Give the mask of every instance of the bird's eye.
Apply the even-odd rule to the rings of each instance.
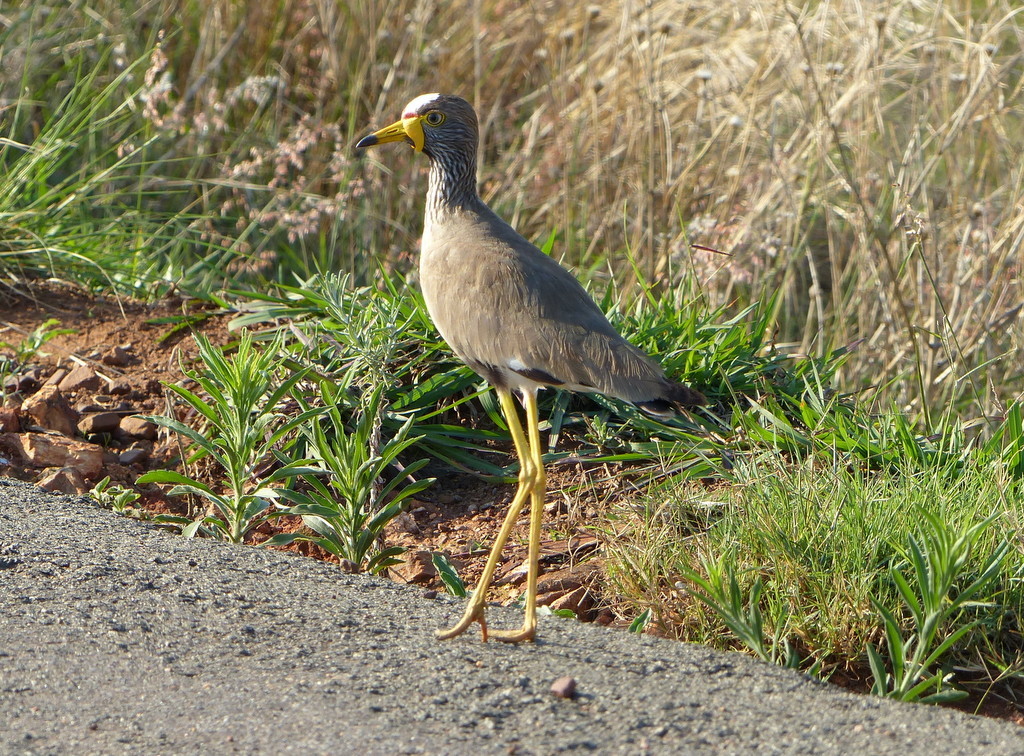
[[[444,122],[445,118],[444,114],[436,110],[428,112],[425,116],[426,123],[432,126],[439,126]]]

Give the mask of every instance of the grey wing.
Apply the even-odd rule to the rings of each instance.
[[[491,249],[478,251],[478,266],[468,274],[464,297],[474,300],[469,317],[453,328],[444,328],[443,313],[437,324],[455,351],[481,373],[492,379],[509,370],[533,381],[577,390],[594,391],[632,401],[643,401],[663,394],[666,381],[661,369],[617,333],[592,298],[569,272],[518,235],[496,242]]]
[[[540,316],[536,328],[538,337],[529,343],[522,361],[537,365],[569,387],[586,389],[632,401],[648,399],[661,394],[665,379],[662,370],[645,355],[616,332],[599,307],[574,277],[545,255],[541,260],[533,260],[526,280],[528,289],[538,292]]]

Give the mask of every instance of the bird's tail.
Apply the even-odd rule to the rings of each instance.
[[[642,411],[655,417],[666,418],[673,416],[677,411],[691,407],[700,406],[710,404],[705,396],[700,392],[683,384],[666,380],[663,389],[663,395],[650,400],[632,402],[636,407]]]

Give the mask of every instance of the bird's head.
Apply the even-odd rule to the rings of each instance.
[[[389,142],[406,141],[418,152],[423,152],[432,158],[440,158],[447,153],[475,153],[478,137],[478,123],[474,109],[467,101],[458,96],[434,93],[422,95],[412,100],[404,109],[400,120],[365,137],[356,144],[356,148],[364,148]]]

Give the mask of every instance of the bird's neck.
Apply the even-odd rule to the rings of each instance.
[[[428,189],[426,205],[426,214],[428,221],[460,210],[476,208],[482,203],[477,191],[476,180],[476,164],[475,155],[466,154],[454,159],[446,159],[431,157]]]

